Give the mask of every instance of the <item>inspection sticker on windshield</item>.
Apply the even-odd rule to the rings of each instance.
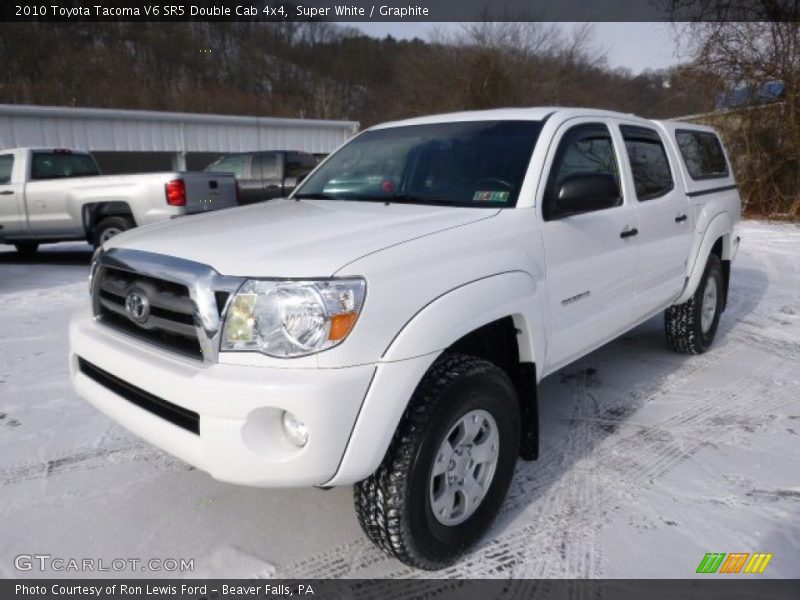
[[[476,191],[473,198],[473,201],[478,202],[507,202],[509,195],[509,191]]]

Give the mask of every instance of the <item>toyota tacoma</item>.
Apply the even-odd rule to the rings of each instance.
[[[353,485],[356,514],[366,536],[391,556],[421,569],[438,569],[456,560],[482,536],[498,514],[519,459],[534,460],[538,452],[537,383],[544,377],[663,312],[667,345],[683,353],[700,354],[710,347],[727,300],[730,265],[739,244],[740,198],[723,145],[711,128],[686,123],[652,121],[617,113],[581,109],[529,108],[456,113],[378,125],[359,134],[322,162],[288,198],[130,231],[106,241],[93,258],[90,277],[91,300],[71,321],[71,376],[77,393],[133,432],[224,482],[264,487]]]

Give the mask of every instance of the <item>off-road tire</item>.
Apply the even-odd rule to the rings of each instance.
[[[134,227],[134,223],[130,218],[121,216],[111,216],[103,219],[97,223],[92,231],[91,240],[94,247],[97,248],[101,246],[104,241],[107,241],[107,234],[112,231],[119,233],[126,231]]]
[[[704,353],[711,345],[717,330],[726,291],[723,285],[723,279],[720,258],[713,254],[709,256],[703,276],[692,298],[681,304],[671,306],[665,310],[665,331],[667,342],[672,349],[678,352],[694,355]],[[716,281],[717,289],[716,308],[712,324],[708,332],[703,332],[701,325],[701,316],[703,296],[708,280],[713,277]]]
[[[14,243],[15,248],[20,255],[24,257],[29,257],[34,255],[37,251],[39,246],[38,242],[25,241],[21,242]]]
[[[445,354],[435,362],[419,384],[404,414],[382,463],[375,473],[354,487],[354,501],[358,520],[366,536],[387,554],[410,566],[427,570],[437,570],[452,563],[482,537],[495,518],[505,498],[519,452],[520,434],[519,400],[513,385],[506,373],[489,362],[467,355]],[[476,409],[488,411],[495,421],[499,435],[498,457],[494,473],[485,496],[473,514],[460,524],[446,527],[433,514],[429,497],[430,478],[437,453],[450,428],[465,414]]]

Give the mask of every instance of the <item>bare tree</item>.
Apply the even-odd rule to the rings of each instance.
[[[697,22],[683,25],[678,32],[692,61],[696,77],[717,82],[723,103],[729,110],[704,117],[722,130],[734,155],[737,175],[746,200],[745,207],[748,212],[778,217],[800,217],[800,22],[780,19],[771,21],[753,22]]]

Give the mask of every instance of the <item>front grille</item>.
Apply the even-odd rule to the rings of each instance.
[[[194,307],[188,288],[184,285],[112,267],[102,266],[97,270],[94,291],[94,311],[99,321],[115,329],[168,350],[199,360],[203,357],[195,326]],[[131,292],[136,292],[149,303],[149,314],[140,322],[132,319],[126,308],[126,299]]]
[[[190,432],[199,435],[199,414],[171,403],[131,384],[107,372],[79,357],[78,362],[79,370],[92,380],[133,404]]]

